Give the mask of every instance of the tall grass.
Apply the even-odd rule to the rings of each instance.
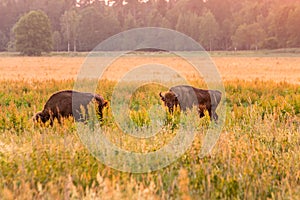
[[[118,171],[108,167],[96,160],[84,146],[76,134],[76,126],[71,119],[66,119],[62,126],[55,123],[53,127],[34,125],[31,119],[34,113],[42,109],[45,102],[54,91],[73,88],[73,81],[22,82],[22,81],[1,82],[0,93],[0,198],[5,199],[60,199],[64,198],[79,199],[93,199],[97,197],[105,199],[168,199],[172,198],[185,199],[214,199],[218,198],[249,199],[300,199],[300,91],[299,86],[286,83],[264,82],[258,80],[253,82],[237,81],[225,82],[226,91],[227,113],[226,122],[219,140],[212,152],[204,158],[199,158],[201,147],[209,122],[208,117],[201,119],[192,147],[174,163],[158,171],[141,174],[127,173]],[[150,108],[148,102],[153,104],[160,103],[157,88],[153,87],[146,90],[142,88],[136,92],[130,102],[131,116],[135,126],[141,127],[150,123],[148,112]],[[136,141],[122,133],[116,135],[107,133],[107,137],[115,144],[133,151],[147,152],[157,150],[170,141],[175,134],[171,131],[165,131],[148,142],[144,140]],[[110,99],[115,83],[108,81],[99,82],[98,92],[106,99]],[[113,130],[117,130],[110,108],[104,111],[103,127]],[[170,118],[170,122],[175,126],[178,122]],[[201,86],[195,82],[194,86]],[[129,144],[135,142],[133,146]]]

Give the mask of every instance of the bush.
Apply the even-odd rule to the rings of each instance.
[[[52,39],[51,32],[50,21],[47,15],[41,11],[31,11],[20,18],[20,19],[15,25],[13,29],[14,35],[15,33],[16,50],[21,52],[22,54],[30,56],[40,56],[42,52],[49,52],[52,48]]]
[[[267,49],[274,49],[278,48],[278,41],[276,37],[270,37],[266,39],[265,39],[263,43],[263,47]]]

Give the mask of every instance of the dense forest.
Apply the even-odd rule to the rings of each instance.
[[[15,51],[15,37],[13,32],[13,28],[19,19],[25,14],[33,10],[41,10],[49,17],[51,26],[51,33],[53,41],[52,49],[55,51],[91,51],[98,43],[111,36],[122,31],[138,27],[164,27],[182,32],[196,40],[207,50],[246,50],[286,48],[300,47],[300,0],[113,0],[0,0],[0,51]]]

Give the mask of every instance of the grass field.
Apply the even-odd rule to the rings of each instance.
[[[283,81],[296,84],[300,84],[300,56],[296,57],[285,57],[234,57],[228,56],[224,57],[216,56],[211,58],[219,70],[223,80],[234,80],[239,79],[251,81],[257,79],[265,81],[273,80],[277,82]],[[24,80],[33,79],[42,81],[51,79],[58,80],[66,80],[75,79],[78,72],[84,63],[85,57],[0,57],[0,80]],[[165,65],[170,65],[179,71],[179,72],[191,80],[196,74],[188,63],[177,57],[126,57],[119,59],[110,66],[104,77],[111,80],[118,80],[121,75],[132,67],[151,62],[155,63],[158,62]],[[113,70],[117,68],[119,70]]]
[[[200,120],[195,139],[188,151],[175,162],[163,169],[153,172],[138,174],[117,171],[104,165],[91,155],[78,138],[75,124],[69,119],[62,125],[55,124],[53,128],[34,125],[31,119],[36,111],[41,110],[45,102],[54,91],[65,89],[72,89],[77,72],[84,61],[84,57],[11,57],[0,56],[0,199],[121,199],[237,199],[300,199],[300,193],[300,69],[300,57],[250,57],[214,56],[213,60],[218,68],[223,79],[226,91],[226,121],[216,146],[208,156],[199,159],[199,154],[204,137],[209,126],[208,116]],[[180,59],[174,57],[136,58],[133,56],[120,59],[106,72],[105,77],[111,79],[100,82],[97,91],[110,101],[114,86],[122,71],[114,71],[114,65],[128,71],[132,65],[139,65],[151,60],[155,62],[171,65],[187,77],[194,86],[203,87],[200,81],[193,80],[193,72],[188,71]],[[135,151],[152,151],[168,142],[175,134],[167,131],[165,140],[159,137],[150,141],[150,148],[147,142],[133,143],[131,139],[121,135],[109,135],[110,139],[118,144]],[[158,87],[147,88],[147,96],[143,89],[137,91],[133,107],[137,107],[141,110],[134,119],[138,123],[148,123],[143,120],[147,114],[147,103],[161,103],[157,93]],[[103,126],[116,130],[109,107],[105,112]]]

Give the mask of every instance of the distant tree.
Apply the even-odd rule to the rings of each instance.
[[[52,30],[60,32],[62,39],[62,45],[59,49],[70,50],[88,50],[99,41],[114,33],[114,30],[123,31],[132,28],[149,26],[166,27],[177,30],[184,33],[201,42],[206,49],[230,49],[234,47],[233,42],[241,48],[247,49],[252,48],[258,48],[263,44],[264,48],[277,46],[278,48],[299,47],[299,5],[299,0],[184,0],[74,0],[0,0],[0,31],[6,36],[9,41],[5,42],[7,49],[14,49],[14,44],[10,32],[18,20],[20,16],[32,10],[41,10],[46,13],[51,22]],[[204,26],[199,22],[207,15],[207,11],[210,11],[217,25],[217,35],[202,33],[210,29],[209,26]],[[259,26],[258,33],[251,33],[250,36],[260,36],[257,40],[248,41],[238,34],[244,28],[248,31],[255,32],[258,30],[249,28],[257,26],[256,22]],[[79,19],[81,15],[85,15],[85,19]],[[92,7],[95,11],[86,11]],[[243,23],[248,26],[243,28]],[[2,44],[4,38],[2,34]],[[111,27],[109,23],[113,23]],[[3,44],[1,48],[3,51]]]
[[[181,6],[184,7],[185,10],[189,10],[191,12],[196,14],[200,16],[202,14],[204,7],[205,9],[204,3],[205,5],[205,1],[203,0],[183,0],[184,5]]]
[[[286,48],[288,45],[287,40],[288,42],[288,33],[287,29],[288,23],[288,19],[290,11],[292,8],[292,6],[288,6],[283,4],[278,7],[276,7],[274,8],[269,16],[270,20],[269,21],[269,26],[270,36],[273,36],[277,38],[278,42],[278,47],[282,48]],[[299,26],[298,24],[296,25],[296,24],[293,26]]]
[[[170,28],[170,24],[167,18],[162,16],[158,11],[159,10],[154,9],[150,11],[146,17],[146,21],[147,20],[145,24],[146,26],[155,27],[159,27]]]
[[[80,50],[83,51],[89,51],[96,47],[101,40],[101,30],[105,28],[102,24],[102,17],[100,12],[95,8],[90,6],[91,7],[86,7],[81,13],[82,16],[79,24],[79,28],[78,33],[80,44]]]
[[[178,31],[182,32],[186,34],[188,34],[189,30],[188,31],[189,27],[188,25],[187,21],[188,23],[188,18],[186,13],[181,13],[178,18],[177,25],[176,23],[175,29]]]
[[[240,1],[240,3],[242,7],[234,14],[233,13],[234,18],[234,22],[235,22],[237,26],[245,23],[246,24],[251,24],[257,22],[257,16],[261,15],[262,11],[261,10],[261,3],[260,5],[259,1],[251,0],[248,0],[244,1]]]
[[[216,21],[219,25],[217,40],[214,44],[214,49],[219,49],[228,50],[231,46],[232,45],[231,38],[234,32],[233,28],[235,27],[233,22],[235,21],[232,16],[234,12],[232,12],[232,7],[233,5],[238,3],[239,2],[234,2],[234,0],[209,0],[204,3],[204,4],[208,10],[210,10],[214,16]]]
[[[239,26],[235,33],[232,37],[232,40],[235,47],[239,49],[249,49],[247,50],[253,49],[257,50],[258,48],[262,47],[265,39],[266,35],[265,31],[260,26],[258,23],[254,23],[252,24],[243,24]]]
[[[161,22],[162,17],[163,18],[158,11],[159,10],[154,9],[152,10],[147,14],[146,23],[147,26],[157,27],[160,26]]]
[[[61,45],[62,41],[61,35],[59,31],[55,31],[53,34],[53,45],[55,50],[58,51],[61,49]]]
[[[232,4],[236,4],[238,2],[234,2],[234,0],[209,0],[203,5],[203,2],[201,6],[206,6],[207,9],[211,11],[215,18],[218,23],[220,24],[225,20],[232,17],[232,13],[233,15],[231,8]]]
[[[265,31],[261,25],[257,22],[255,23],[253,23],[248,26],[248,30],[250,31],[251,35],[251,43],[252,41],[251,49],[253,49],[257,50],[263,46],[263,43],[267,35]]]
[[[1,31],[0,32],[0,51],[5,51],[6,50],[8,41],[9,41],[6,35]]]
[[[67,48],[68,52],[70,51],[70,47],[72,43],[73,45],[73,51],[75,52],[77,49],[78,36],[79,26],[81,15],[74,9],[70,9],[72,10],[65,11],[60,20],[61,25],[61,29],[64,39],[67,43]]]
[[[15,25],[13,29],[14,35],[15,33],[16,50],[21,52],[22,54],[32,56],[40,56],[42,52],[49,52],[52,48],[52,39],[50,21],[46,14],[41,11],[31,11],[20,18],[18,22]]]
[[[168,6],[166,0],[157,0],[157,8],[156,8],[160,14],[161,16],[165,16],[166,12],[167,12],[167,8]]]
[[[174,1],[174,0],[170,2],[172,2],[172,6],[166,13],[166,17],[169,22],[171,28],[177,30],[176,27],[177,25],[178,27],[179,18],[181,15],[186,14],[192,14],[186,11],[190,10],[189,9],[188,5],[189,1],[183,0],[178,0]]]
[[[220,32],[219,34],[217,43],[216,47],[217,49],[230,50],[228,49],[232,48],[232,43],[231,36],[233,35],[234,29],[233,31],[231,20],[228,18],[227,17],[220,25]]]
[[[100,36],[101,34],[100,41],[102,41],[109,38],[110,37],[120,32],[121,30],[119,21],[117,20],[117,16],[112,12],[109,10],[103,13],[102,14],[101,20],[99,22],[100,26],[102,26],[102,28],[100,31]]]
[[[288,46],[293,47],[300,47],[300,3],[296,8],[290,11],[288,18],[287,26],[288,40]]]
[[[219,29],[219,25],[216,20],[214,16],[210,10],[207,10],[204,14],[200,19],[200,23],[199,25],[200,29],[198,33],[200,34],[200,41],[201,45],[203,45],[205,49],[209,49],[209,51],[212,51],[214,49],[216,41],[217,41],[218,33]]]
[[[63,15],[65,11],[64,9],[65,5],[65,0],[46,0],[45,6],[44,10],[45,12],[48,16],[51,21],[52,29],[53,30],[55,31],[60,30],[60,19],[61,15]]]
[[[268,37],[270,38],[266,38],[263,43],[263,48],[270,49],[276,49],[278,46],[278,42],[276,37]]]
[[[126,17],[124,21],[124,25],[123,30],[127,30],[133,28],[137,27],[136,26],[136,22],[134,18],[131,14],[130,12]]]
[[[176,28],[176,30],[185,34],[191,37],[196,40],[198,40],[199,36],[200,24],[200,18],[194,13],[183,13],[179,15],[178,21],[175,28]]]
[[[250,39],[250,33],[248,32],[247,25],[245,24],[243,24],[239,26],[235,32],[235,33],[232,37],[232,39],[233,45],[235,49],[250,49],[250,44],[248,40]]]
[[[82,16],[79,24],[79,28],[78,32],[80,44],[80,50],[83,51],[89,51],[93,49],[95,47],[102,41],[119,32],[120,30],[120,26],[116,16],[111,12],[107,10],[105,11],[100,11],[95,7],[90,6],[92,7],[86,7],[81,13]]]
[[[140,5],[139,0],[126,0],[127,4],[124,7],[124,9],[126,9],[131,13],[134,18],[137,18],[138,13]]]

